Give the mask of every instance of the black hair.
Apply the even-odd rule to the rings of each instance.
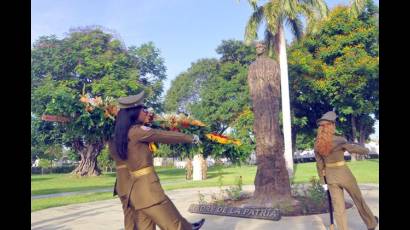
[[[117,115],[115,123],[114,137],[115,141],[115,147],[119,156],[122,160],[126,160],[128,155],[128,134],[130,127],[138,123],[138,117],[141,110],[141,109],[145,108],[144,106],[140,105],[139,106],[130,108],[120,109]]]

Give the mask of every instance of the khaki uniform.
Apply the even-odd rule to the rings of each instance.
[[[325,170],[325,174],[327,181],[329,190],[331,194],[332,202],[334,209],[334,214],[337,226],[339,230],[348,230],[343,188],[348,192],[357,208],[360,215],[368,229],[374,228],[378,225],[373,214],[363,198],[355,178],[347,165],[339,165],[335,162],[344,162],[344,152],[347,151],[350,153],[364,154],[368,154],[369,150],[361,146],[353,144],[349,144],[345,138],[338,136],[334,136],[333,141],[333,147],[330,154],[326,157],[319,155],[315,150],[315,155],[317,168],[320,180],[324,184],[324,180],[322,171]]]
[[[131,182],[131,176],[126,166],[125,161],[121,160],[118,155],[116,150],[115,143],[111,140],[108,144],[111,157],[113,158],[116,164],[116,180],[114,188],[114,195],[118,195],[121,201],[124,215],[124,230],[137,230],[137,219],[135,211],[130,207],[128,205],[128,193]]]
[[[153,155],[149,148],[149,142],[155,142],[167,144],[184,143],[192,143],[194,137],[182,133],[152,129],[147,126],[136,125],[130,128],[128,135],[128,158],[125,162],[132,175],[130,180],[130,184],[126,186],[128,205],[134,209],[136,217],[138,229],[142,230],[149,229],[154,230],[157,224],[161,229],[174,230],[188,230],[192,229],[192,225],[184,218],[181,215],[172,202],[165,194],[160,184],[159,177],[155,171],[140,176],[136,176],[136,172],[146,169],[153,166]]]

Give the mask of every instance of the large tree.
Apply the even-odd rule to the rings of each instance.
[[[61,140],[62,134],[54,129],[54,124],[50,123],[43,122],[38,118],[32,115],[31,124],[31,164],[33,164],[37,159],[41,159],[52,160],[57,157],[53,153],[57,152],[51,150],[55,149],[58,145],[62,149],[62,144]]]
[[[350,141],[356,141],[362,144],[367,140],[370,134],[374,132],[373,127],[375,121],[378,117],[379,104],[378,99],[378,50],[377,7],[369,0],[366,6],[357,18],[351,16],[350,7],[337,7],[329,13],[329,18],[320,23],[320,29],[316,35],[308,36],[300,42],[292,44],[289,57],[292,92],[292,105],[301,112],[297,115],[308,117],[309,122],[308,129],[314,129],[315,125],[314,121],[323,113],[334,108],[339,116],[339,128]],[[306,133],[307,130],[299,130]]]
[[[67,123],[51,123],[51,132],[42,132],[52,143],[59,143],[71,148],[81,156],[80,164],[73,172],[79,175],[100,175],[96,160],[106,141],[112,136],[114,121],[106,115],[105,111],[92,106],[85,106],[80,100],[87,96],[97,99],[94,103],[103,105],[114,98],[137,93],[141,90],[146,90],[152,98],[156,98],[155,93],[160,93],[157,87],[152,86],[160,83],[163,78],[163,64],[161,59],[154,55],[154,60],[159,60],[159,63],[150,64],[147,60],[151,56],[137,48],[130,51],[112,34],[105,32],[99,27],[74,28],[64,39],[58,39],[54,36],[47,36],[41,37],[33,44],[32,53],[32,77],[31,110],[35,117],[40,118],[43,114],[62,115],[72,119]],[[145,70],[144,74],[152,72],[157,77],[140,79],[140,70]],[[54,138],[48,133],[61,133],[61,139]],[[152,65],[159,65],[159,70],[155,72],[156,68],[151,68]],[[147,44],[149,49],[154,50],[152,44]],[[140,49],[145,49],[144,44]],[[145,55],[137,56],[141,53]]]
[[[171,86],[167,92],[165,98],[164,103],[165,111],[170,112],[178,112],[189,113],[188,106],[194,103],[199,100],[200,96],[199,96],[201,87],[203,83],[207,81],[209,77],[217,71],[218,59],[201,59],[193,63],[192,63],[190,68],[180,74],[171,82]]]
[[[220,56],[219,60],[215,59],[202,59],[192,64],[190,68],[181,74],[173,81],[170,89],[168,90],[165,101],[165,108],[170,112],[175,112],[179,111],[187,113],[204,122],[209,126],[209,131],[216,132],[221,134],[229,132],[229,135],[240,139],[243,144],[240,147],[219,145],[205,144],[202,151],[205,157],[211,155],[217,158],[222,157],[227,157],[235,162],[244,161],[254,149],[254,144],[251,138],[252,134],[253,116],[252,111],[249,110],[250,106],[249,92],[246,81],[247,73],[247,66],[255,59],[255,53],[252,47],[244,45],[243,42],[234,40],[225,40],[215,50]]]
[[[219,64],[216,72],[209,77],[207,81],[203,83],[199,93],[200,99],[189,107],[193,115],[199,119],[210,125],[212,130],[220,134],[228,134],[240,139],[242,144],[239,148],[235,146],[219,146],[213,149],[206,149],[217,157],[227,157],[236,162],[245,160],[254,149],[254,144],[249,136],[253,133],[247,131],[252,130],[252,126],[253,122],[249,122],[249,118],[254,118],[249,114],[250,102],[249,91],[246,80],[247,76],[247,67],[255,57],[255,53],[252,47],[246,46],[243,42],[234,40],[225,40],[217,47],[216,51],[220,56]],[[245,126],[238,125],[240,123]]]
[[[258,0],[248,0],[254,10],[246,26],[245,37],[245,41],[249,42],[257,38],[257,31],[263,21],[266,21],[265,41],[270,49],[274,48],[280,67],[282,106],[283,130],[284,136],[286,165],[290,176],[293,176],[293,157],[292,150],[291,127],[290,100],[289,95],[288,70],[286,48],[286,42],[284,28],[284,22],[288,24],[297,39],[301,37],[303,32],[301,16],[306,16],[307,20],[307,33],[315,32],[317,28],[315,22],[327,15],[327,6],[323,0],[271,0],[261,6],[257,5]]]
[[[137,58],[138,68],[140,77],[139,82],[144,85],[146,90],[150,92],[148,98],[146,98],[146,105],[153,108],[157,112],[162,112],[164,109],[160,97],[163,91],[163,82],[166,77],[166,68],[164,64],[164,59],[161,57],[160,50],[156,48],[153,42],[148,42],[138,47],[132,46],[129,49],[129,53],[133,56]]]

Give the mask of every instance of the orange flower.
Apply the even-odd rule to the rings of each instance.
[[[184,128],[188,128],[190,125],[190,121],[188,119],[184,119],[180,122],[182,127]]]
[[[202,127],[207,126],[205,124],[198,120],[193,120],[191,123],[191,125],[195,126],[199,126]]]
[[[240,146],[241,145],[241,141],[239,140],[233,140],[232,143],[238,146]]]
[[[104,112],[104,117],[106,118],[110,116],[111,116],[108,110],[106,109]]]
[[[175,116],[171,116],[169,120],[169,123],[170,127],[174,128],[178,125],[177,118]]]
[[[234,139],[231,138],[223,135],[213,133],[209,134],[204,135],[211,140],[217,142],[221,144],[234,144],[240,146],[238,145],[242,145],[241,144],[240,140]]]
[[[229,140],[227,137],[222,135],[216,134],[210,133],[212,134],[206,134],[206,138],[207,137],[212,140],[219,143],[223,144],[227,144]]]
[[[80,102],[84,103],[88,103],[88,98],[87,97],[83,95],[82,97],[81,95]]]
[[[106,108],[106,110],[109,114],[113,116],[117,116],[118,112],[118,108],[114,105],[108,105]]]

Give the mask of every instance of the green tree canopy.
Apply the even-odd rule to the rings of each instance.
[[[199,92],[202,85],[211,75],[217,71],[217,67],[218,61],[215,59],[201,59],[196,62],[191,64],[190,68],[177,76],[171,83],[171,88],[167,91],[164,103],[165,111],[170,112],[178,112],[189,113],[188,106],[189,105],[199,100]]]
[[[160,50],[156,48],[153,42],[148,42],[138,47],[132,46],[129,49],[129,53],[133,56],[137,58],[138,68],[140,76],[139,81],[141,83],[146,87],[146,90],[150,92],[146,100],[146,105],[153,108],[158,112],[163,111],[163,108],[160,97],[163,91],[163,82],[166,77],[166,68],[164,63],[164,59],[160,55]]]
[[[40,37],[34,44],[32,50],[32,69],[31,112],[39,120],[43,114],[60,115],[68,117],[72,120],[67,123],[51,123],[47,125],[54,132],[40,132],[49,140],[55,144],[59,143],[71,148],[81,155],[80,165],[74,172],[84,175],[99,175],[99,170],[95,161],[103,146],[105,141],[112,137],[114,122],[111,118],[106,116],[105,111],[96,107],[85,109],[85,105],[79,101],[81,96],[88,95],[93,98],[101,97],[100,104],[104,106],[118,97],[136,94],[142,90],[147,92],[152,104],[160,110],[160,104],[156,101],[162,91],[162,80],[165,79],[163,61],[159,56],[159,52],[152,43],[144,44],[140,47],[128,49],[112,34],[105,32],[99,27],[86,27],[72,30],[64,39],[58,39],[54,36],[48,36]],[[50,135],[54,133],[62,134],[59,138]]]
[[[250,103],[249,92],[247,82],[247,67],[255,58],[255,53],[254,48],[244,45],[241,41],[229,40],[225,40],[215,49],[220,56],[220,60],[212,59],[202,59],[195,63],[185,72],[180,75],[173,81],[170,89],[167,93],[165,101],[165,107],[169,110],[173,111],[178,110],[191,115],[207,124],[210,132],[211,131],[221,134],[229,130],[229,135],[241,140],[242,146],[205,144],[202,150],[204,156],[211,155],[215,157],[227,157],[235,162],[242,161],[248,156],[253,149],[252,140],[250,139],[253,122],[252,112],[250,110]]]
[[[292,44],[289,54],[289,59],[291,78],[292,106],[297,117],[306,117],[308,121],[306,128],[312,129],[316,128],[315,120],[324,112],[335,109],[339,117],[339,126],[348,139],[354,140],[359,136],[362,143],[366,140],[373,131],[374,119],[371,115],[378,119],[379,104],[378,81],[379,77],[378,68],[378,32],[376,21],[377,9],[370,0],[361,14],[357,18],[351,17],[349,8],[341,6],[334,8],[330,13],[328,18],[320,23],[320,29],[317,34],[307,37],[300,42]],[[353,131],[357,128],[357,132]],[[308,130],[300,130],[305,132]]]

